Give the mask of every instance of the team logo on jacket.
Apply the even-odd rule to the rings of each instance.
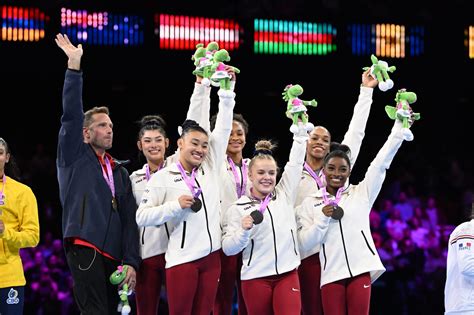
[[[7,297],[6,303],[10,305],[17,304],[19,303],[18,292],[18,291],[12,288],[11,288],[8,294],[8,299]]]
[[[323,204],[325,202],[321,202],[314,204],[314,207],[317,207]]]
[[[182,177],[178,177],[174,179],[174,182],[179,182],[183,180]]]
[[[471,250],[471,243],[469,242],[465,243],[466,244],[462,243],[459,243],[459,250]]]

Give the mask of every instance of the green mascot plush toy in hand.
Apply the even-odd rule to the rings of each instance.
[[[221,89],[227,91],[231,89],[231,83],[230,85],[231,76],[226,70],[226,64],[223,62],[227,62],[231,59],[227,50],[221,49],[214,53],[213,58],[213,63],[211,67],[212,76],[211,77],[211,81],[219,83]],[[232,67],[234,72],[237,74],[241,72],[237,67]]]
[[[191,59],[194,61],[195,69],[192,74],[199,76],[203,78],[203,82],[200,83],[207,86],[211,85],[210,78],[212,74],[211,69],[213,62],[213,56],[215,52],[220,48],[217,42],[210,42],[205,49],[204,44],[201,43],[196,46],[196,50]]]
[[[387,62],[378,59],[375,55],[371,55],[372,66],[363,68],[364,71],[370,69],[370,73],[373,77],[379,81],[378,87],[382,91],[386,91],[394,86],[394,82],[389,78],[388,72],[393,73],[396,69],[395,65],[389,67]]]
[[[307,131],[310,132],[314,129],[314,125],[308,121],[308,116],[306,112],[307,110],[306,106],[311,106],[316,107],[317,103],[315,99],[308,101],[302,100],[298,97],[303,93],[303,89],[300,85],[296,84],[297,85],[288,84],[285,88],[282,94],[284,99],[287,103],[287,107],[286,116],[293,121],[290,131],[295,134],[298,130],[298,122],[300,119]]]
[[[419,120],[421,118],[420,113],[414,113],[410,105],[411,104],[417,101],[417,97],[415,93],[406,91],[406,89],[400,89],[397,93],[395,98],[396,106],[385,106],[385,110],[389,117],[393,120],[398,119],[402,122],[403,126],[403,134],[404,140],[408,141],[412,141],[414,138],[413,134],[410,129],[409,129],[415,120]]]
[[[121,289],[118,293],[120,297],[121,302],[119,303],[117,311],[124,315],[131,313],[131,308],[129,304],[128,297],[132,292],[128,290],[128,284],[124,283]],[[114,285],[120,285],[126,277],[128,266],[124,266],[120,265],[114,273],[110,276],[109,281]]]

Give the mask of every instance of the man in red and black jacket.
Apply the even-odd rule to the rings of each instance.
[[[61,202],[63,209],[62,228],[67,260],[74,282],[74,296],[82,314],[115,314],[120,301],[117,288],[109,282],[109,277],[121,264],[129,266],[124,283],[128,284],[130,290],[134,290],[136,279],[136,271],[140,263],[138,229],[135,218],[136,207],[127,170],[122,166],[123,162],[114,159],[105,151],[112,147],[113,135],[113,127],[107,107],[95,107],[84,114],[82,100],[82,90],[83,82],[80,64],[83,51],[81,45],[74,46],[65,35],[57,34],[56,44],[65,52],[68,58],[68,68],[66,72],[63,93],[63,112],[58,142],[57,168]]]

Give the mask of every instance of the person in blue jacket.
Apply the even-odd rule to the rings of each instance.
[[[83,50],[81,45],[74,46],[66,35],[58,34],[55,40],[57,44],[69,58],[63,90],[63,112],[59,134],[57,157],[57,170],[60,192],[60,198],[63,210],[62,229],[67,260],[74,282],[74,294],[76,302],[82,314],[116,314],[119,301],[118,288],[109,282],[110,275],[122,264],[128,266],[126,277],[121,284],[127,283],[130,290],[134,289],[136,281],[136,270],[140,264],[139,245],[135,215],[137,206],[132,191],[128,172],[123,166],[124,162],[114,159],[105,151],[112,147],[113,127],[107,107],[95,107],[84,113],[82,101],[82,73],[80,66]]]

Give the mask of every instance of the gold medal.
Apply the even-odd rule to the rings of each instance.
[[[118,207],[117,201],[115,197],[113,197],[112,200],[112,206],[115,211],[116,209],[117,211]]]

